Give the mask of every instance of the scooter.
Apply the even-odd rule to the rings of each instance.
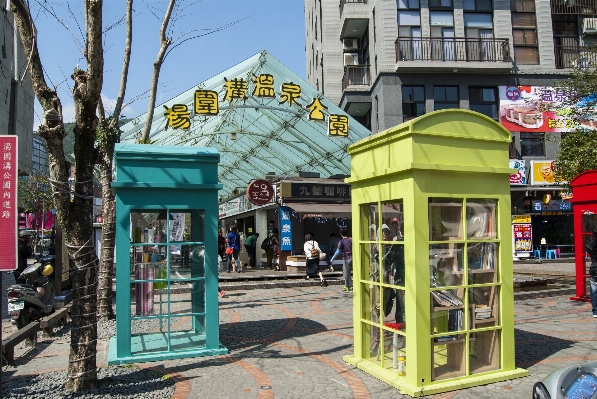
[[[26,284],[18,284],[12,285],[7,289],[8,305],[8,313],[16,325],[19,330],[31,322],[39,319],[53,312],[54,308],[55,292],[53,286],[48,278],[53,272],[53,267],[49,264],[45,264],[39,261],[44,258],[39,258],[34,264],[29,266],[21,273],[20,278],[26,280]]]
[[[532,396],[533,399],[570,399],[574,398],[583,399],[593,399],[597,398],[597,361],[585,364],[565,367],[558,369],[551,373],[540,382],[534,383]]]

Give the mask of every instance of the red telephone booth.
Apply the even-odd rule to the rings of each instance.
[[[575,177],[570,183],[572,190],[573,198],[569,201],[573,204],[575,245],[576,283],[576,296],[569,299],[590,302],[589,268],[591,261],[586,251],[586,246],[592,238],[592,229],[597,223],[597,170],[590,170],[582,173]]]

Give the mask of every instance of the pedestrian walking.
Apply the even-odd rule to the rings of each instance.
[[[586,245],[586,249],[591,259],[591,263],[589,269],[590,291],[593,318],[597,318],[597,225],[595,225],[592,230],[593,237],[591,241]]]
[[[336,251],[333,255],[330,260],[333,261],[341,252],[343,257],[343,275],[345,283],[343,290],[348,292],[353,290],[352,281],[352,239],[349,237],[347,228],[343,228],[340,233],[342,238],[340,240],[337,245]]]
[[[239,260],[238,255],[240,247],[240,237],[236,226],[232,226],[229,230],[227,237],[227,245],[226,252],[228,259],[227,267],[228,273],[232,271],[236,268],[237,273],[242,273],[242,266]]]
[[[340,240],[333,231],[330,235],[329,248],[326,259],[331,272],[335,271],[334,270],[332,260],[332,256],[336,251],[338,248],[338,244]]]
[[[278,230],[275,226],[275,222],[272,220],[270,220],[268,230],[268,237],[266,238],[267,242],[264,244],[265,248],[262,247],[266,252],[267,259],[266,264],[266,268],[273,268],[274,250],[274,246],[278,244],[277,240]]]
[[[21,230],[18,234],[18,260],[17,269],[13,273],[17,284],[24,284],[26,283],[25,279],[20,278],[21,273],[27,268],[27,259],[33,255],[33,250],[30,244],[31,233],[26,230]]]
[[[256,252],[256,243],[259,236],[259,233],[249,235],[245,240],[244,245],[248,255],[248,265],[249,267],[253,267],[255,266]]]
[[[308,279],[312,277],[319,276],[321,281],[321,286],[323,287],[328,285],[326,280],[324,278],[321,270],[319,266],[319,255],[321,251],[317,242],[313,238],[312,234],[308,233],[310,234],[305,235],[304,251],[306,256],[306,278]]]

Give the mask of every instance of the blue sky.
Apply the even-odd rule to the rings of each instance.
[[[297,0],[178,0],[180,13],[169,31],[174,44],[180,43],[180,38],[199,35],[241,19],[238,23],[224,30],[185,42],[172,51],[166,59],[161,71],[156,106],[265,49],[301,77],[306,77],[304,1]],[[72,80],[70,76],[76,66],[85,68],[85,63],[79,47],[83,43],[84,31],[82,12],[83,2],[72,0],[51,1],[33,0],[30,4],[38,32],[38,46],[48,85],[56,86],[62,102],[65,122],[73,121]],[[125,117],[134,117],[147,111],[147,96],[142,94],[149,88],[153,64],[159,48],[159,30],[168,0],[135,0],[134,7],[132,55],[125,101],[139,97],[124,110]],[[107,110],[114,103],[119,87],[124,45],[124,23],[106,32],[104,37],[105,71],[102,94]],[[123,17],[125,12],[125,0],[104,0],[104,27],[110,26]],[[61,18],[62,24],[41,9],[40,3],[46,7],[53,6],[53,12]],[[41,122],[41,108],[36,102],[34,131]]]

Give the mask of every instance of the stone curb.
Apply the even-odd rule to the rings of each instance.
[[[548,297],[562,295],[574,295],[576,292],[576,288],[572,286],[571,287],[552,289],[541,290],[537,291],[521,292],[514,294],[514,300],[532,299],[535,298]]]

